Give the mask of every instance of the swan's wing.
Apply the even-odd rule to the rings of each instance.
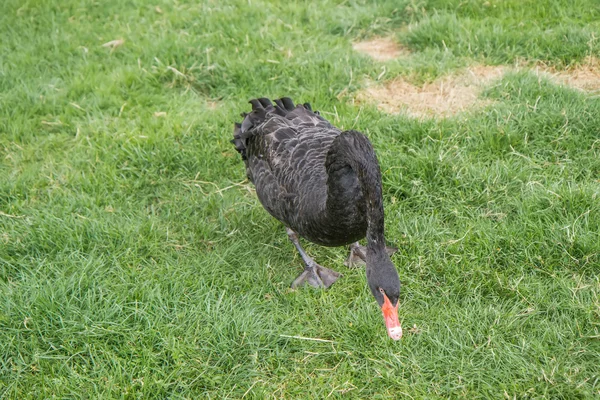
[[[290,99],[285,98],[277,101],[275,106],[267,99],[252,100],[253,111],[246,115],[242,124],[237,124],[234,134],[234,144],[245,160],[249,179],[254,183],[261,203],[270,213],[281,221],[286,222],[299,217],[299,213],[314,212],[316,208],[323,206],[326,198],[326,179],[325,160],[332,141],[341,132],[317,113],[313,112],[308,104],[295,106]]]

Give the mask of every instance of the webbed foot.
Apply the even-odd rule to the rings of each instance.
[[[291,229],[287,227],[287,233],[290,240],[297,249],[305,264],[305,270],[295,279],[291,285],[293,289],[300,287],[306,284],[318,288],[329,288],[341,275],[340,273],[321,266],[305,253],[299,241],[298,235]]]
[[[366,258],[367,250],[366,246],[362,246],[357,242],[350,245],[350,253],[347,259],[344,264],[350,268],[356,268],[361,267],[366,265]],[[398,250],[397,248],[393,247],[386,247],[386,253],[390,256]]]
[[[306,267],[304,271],[295,279],[291,285],[293,290],[306,284],[316,288],[329,288],[341,275],[339,272],[326,268],[315,263]]]

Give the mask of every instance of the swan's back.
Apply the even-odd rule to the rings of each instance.
[[[332,142],[342,132],[312,110],[309,104],[295,106],[289,97],[275,101],[275,106],[266,98],[251,100],[252,112],[244,115],[242,124],[236,124],[233,143],[245,162],[248,178],[254,183],[259,199],[267,211],[292,229],[302,231],[302,224],[314,225],[326,206],[327,194],[327,176],[325,164],[327,154]]]

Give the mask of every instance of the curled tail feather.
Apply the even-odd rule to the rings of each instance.
[[[321,114],[317,111],[313,111],[311,105],[307,103],[297,105],[288,97],[284,97],[274,100],[275,105],[266,97],[249,100],[253,110],[249,113],[241,113],[243,120],[241,123],[235,123],[234,127],[233,138],[230,142],[233,143],[236,149],[241,155],[243,160],[247,159],[246,149],[247,147],[247,140],[255,134],[254,128],[263,123],[266,119],[268,113],[273,113],[282,117],[286,117],[290,113],[299,108],[302,108],[317,115]]]

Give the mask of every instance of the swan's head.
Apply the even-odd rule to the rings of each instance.
[[[389,337],[395,340],[402,338],[402,328],[399,321],[398,314],[398,310],[400,290],[400,283],[398,274],[394,265],[385,251],[379,253],[375,252],[368,252],[366,273],[369,286],[372,293],[381,308]]]

